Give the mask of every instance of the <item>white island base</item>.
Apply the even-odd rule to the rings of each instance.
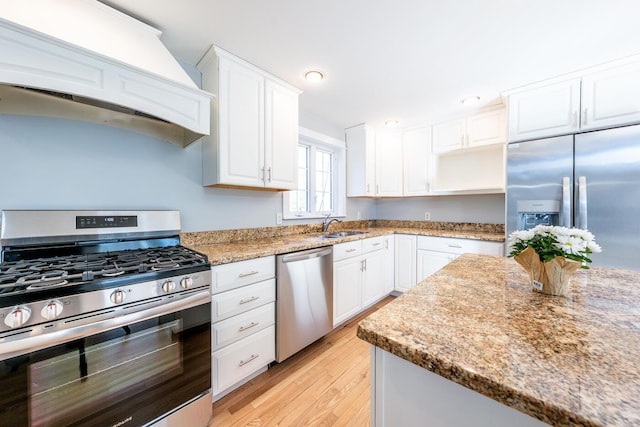
[[[371,346],[371,427],[401,427],[418,426],[441,427],[514,427],[539,427],[548,425],[534,418],[442,377],[375,346]]]

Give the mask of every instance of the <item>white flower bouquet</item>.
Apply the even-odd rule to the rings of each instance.
[[[538,225],[534,228],[527,230],[513,232],[509,237],[510,242],[509,244],[512,249],[509,255],[511,257],[518,255],[528,247],[530,247],[538,254],[541,262],[547,262],[559,256],[582,263],[582,268],[588,269],[587,263],[591,263],[590,254],[593,253],[601,252],[601,248],[595,241],[594,235],[588,230],[555,226]]]
[[[574,272],[581,267],[588,270],[587,264],[591,262],[590,253],[602,252],[600,246],[595,242],[593,234],[587,230],[554,226],[539,225],[529,230],[515,231],[509,237],[509,244],[512,249],[509,256],[514,258],[529,274],[530,281],[533,289],[546,294],[555,295],[565,295],[568,289],[567,285]]]

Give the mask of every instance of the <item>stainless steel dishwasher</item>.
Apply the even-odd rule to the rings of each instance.
[[[280,362],[317,340],[332,330],[333,326],[333,247],[321,248],[291,253],[277,256],[277,275],[276,360]]]

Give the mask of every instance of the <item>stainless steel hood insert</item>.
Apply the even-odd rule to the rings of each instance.
[[[22,114],[82,120],[125,128],[184,146],[209,133],[210,107],[212,95],[199,89],[169,52],[159,39],[160,31],[94,0],[22,0],[5,4],[0,11],[0,114]]]

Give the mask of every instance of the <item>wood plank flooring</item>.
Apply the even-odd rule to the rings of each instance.
[[[370,415],[370,389],[369,344],[356,337],[357,323],[365,317],[394,299],[387,297],[365,312],[334,330],[320,340],[250,381],[213,404],[213,419],[209,427],[272,426],[368,426]]]

